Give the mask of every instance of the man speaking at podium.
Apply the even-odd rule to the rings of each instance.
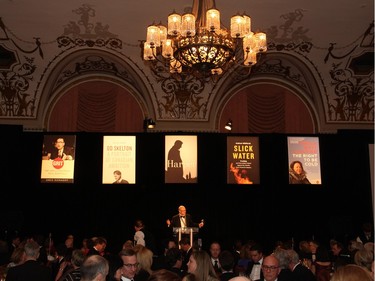
[[[186,209],[185,206],[181,205],[180,207],[179,205],[178,211],[179,213],[173,216],[171,220],[167,219],[167,221],[166,222],[168,227],[179,227],[183,228],[188,227],[197,227],[201,228],[204,226],[204,222],[202,219],[200,223],[195,223],[192,218],[191,215],[186,213]]]

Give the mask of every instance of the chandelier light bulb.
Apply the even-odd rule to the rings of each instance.
[[[224,73],[235,63],[250,67],[256,63],[258,53],[267,51],[267,47],[266,34],[261,32],[254,34],[251,30],[251,18],[244,13],[233,16],[230,21],[230,31],[221,26],[220,17],[220,11],[215,8],[208,9],[204,12],[201,8],[209,5],[202,0],[197,2],[195,0],[193,5],[199,5],[198,9],[193,8],[194,13],[198,11],[197,15],[192,13],[187,13],[182,16],[174,11],[168,16],[168,23],[166,27],[161,24],[158,26],[153,25],[147,28],[147,39],[144,44],[143,53],[143,60],[153,61],[154,71],[161,71],[162,67],[169,68],[168,72],[175,73],[179,73],[184,72],[198,76],[205,77]],[[178,61],[179,67],[175,67]]]

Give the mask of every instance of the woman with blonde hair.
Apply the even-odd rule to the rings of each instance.
[[[365,268],[369,271],[371,271],[371,264],[374,259],[374,255],[372,251],[365,248],[362,249],[357,251],[354,256],[354,263]]]
[[[139,264],[139,266],[137,274],[137,280],[139,281],[143,280],[147,280],[149,277],[153,272],[151,268],[153,263],[153,252],[149,249],[146,247],[139,244],[134,247],[134,248],[136,252],[137,260]]]
[[[347,264],[349,265],[342,266],[337,269],[333,274],[331,280],[332,281],[373,281],[373,279],[370,272],[363,267],[360,266],[355,264]]]
[[[202,250],[195,250],[197,251],[193,251],[187,264],[188,269],[188,273],[194,274],[196,281],[219,281],[209,255],[206,251]]]

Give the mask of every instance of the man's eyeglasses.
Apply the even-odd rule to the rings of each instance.
[[[124,267],[129,268],[134,267],[134,268],[138,267],[139,263],[134,263],[136,264],[123,264]]]
[[[267,270],[273,271],[279,268],[278,266],[272,266],[262,265],[262,269]]]

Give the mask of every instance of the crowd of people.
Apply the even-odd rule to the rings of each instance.
[[[371,224],[365,224],[362,232],[346,246],[340,241],[332,239],[327,248],[317,241],[313,240],[300,241],[297,246],[287,241],[277,241],[270,252],[264,251],[264,247],[257,241],[235,241],[230,249],[223,248],[220,241],[211,241],[206,250],[199,243],[187,235],[180,237],[172,236],[164,241],[164,252],[156,253],[153,234],[145,226],[142,220],[136,220],[134,224],[134,238],[125,241],[120,249],[112,254],[106,250],[109,242],[105,237],[94,237],[83,239],[78,247],[73,235],[67,235],[61,243],[56,243],[49,237],[44,241],[40,241],[39,236],[26,237],[16,236],[9,241],[7,256],[2,261],[0,280],[11,281],[71,281],[75,280],[120,281],[305,281],[374,281],[374,232]],[[185,206],[179,206],[179,214],[182,218],[187,216]],[[182,219],[174,218],[175,224],[187,223]],[[167,221],[168,226],[173,222]]]

